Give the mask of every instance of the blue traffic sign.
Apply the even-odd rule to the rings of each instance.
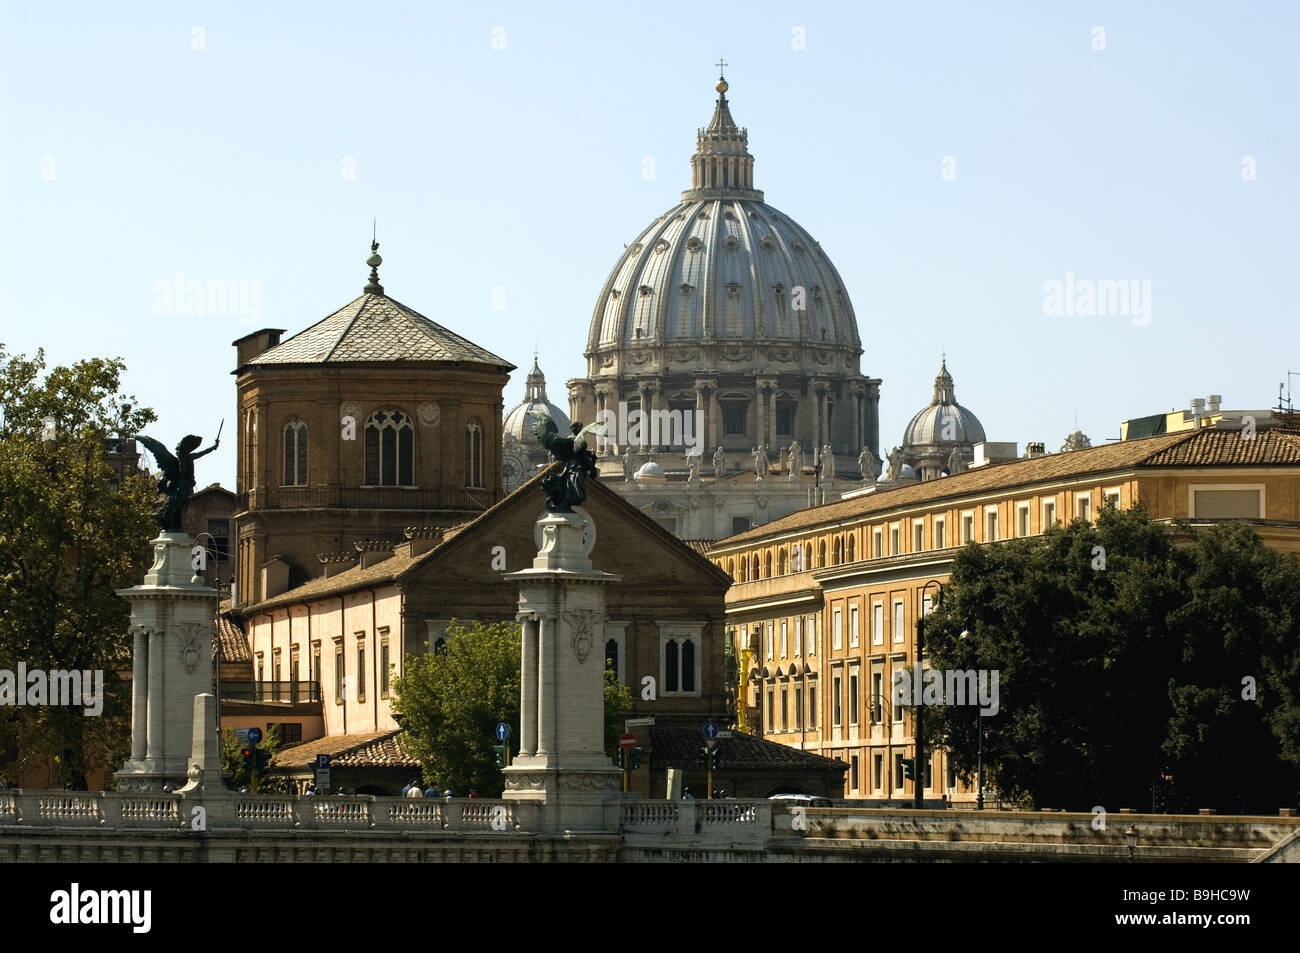
[[[718,726],[713,721],[709,721],[704,724],[703,732],[706,738],[711,740],[716,738],[719,732]]]
[[[316,766],[317,770],[328,770],[331,766],[331,754],[318,754],[316,757]]]
[[[259,744],[263,736],[262,731],[256,727],[252,727],[248,729],[248,739],[249,743],[255,745]]]
[[[501,722],[497,724],[495,731],[496,739],[504,741],[510,737],[510,727],[506,722]]]

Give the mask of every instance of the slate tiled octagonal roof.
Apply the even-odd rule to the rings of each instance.
[[[723,770],[731,771],[759,771],[779,769],[795,772],[845,772],[849,766],[843,762],[737,731],[731,737],[717,740]],[[688,768],[695,765],[705,739],[698,728],[656,727],[650,729],[652,747],[651,760],[653,769],[672,767]]]
[[[249,361],[247,366],[369,362],[454,362],[482,364],[508,371],[513,370],[514,365],[476,345],[397,301],[380,294],[366,293],[327,317]]]

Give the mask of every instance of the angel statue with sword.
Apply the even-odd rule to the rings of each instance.
[[[548,474],[540,483],[547,496],[547,510],[554,513],[568,513],[586,500],[586,477],[597,478],[596,454],[587,447],[586,435],[590,433],[607,437],[608,428],[600,424],[592,424],[585,427],[578,421],[571,424],[571,436],[559,436],[558,428],[548,415],[539,411],[530,411],[534,420],[533,432],[538,442],[548,450],[553,459],[563,464],[562,470]]]
[[[153,515],[163,531],[181,531],[183,512],[195,486],[194,461],[219,448],[220,426],[212,447],[197,453],[193,452],[202,444],[202,437],[188,434],[176,445],[176,455],[172,454],[163,443],[144,435],[135,435],[134,439],[144,445],[153,455],[162,474],[157,483],[157,489],[166,499]]]

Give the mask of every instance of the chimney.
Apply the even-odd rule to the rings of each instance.
[[[265,328],[251,333],[231,343],[237,348],[237,368],[241,368],[252,359],[280,343],[280,337],[284,329]]]
[[[1045,443],[1041,442],[1026,442],[1026,448],[1025,459],[1031,459],[1041,457],[1046,455],[1045,447]]]
[[[424,526],[410,526],[405,528],[404,533],[407,540],[408,556],[413,557],[419,556],[438,546],[443,538],[443,531],[442,527]]]
[[[337,553],[326,553],[318,554],[318,560],[323,565],[323,578],[330,578],[354,567],[355,563],[355,553],[339,552]]]
[[[288,591],[289,565],[280,555],[273,555],[263,563],[261,569],[262,599],[269,599]]]
[[[356,551],[360,553],[360,568],[368,568],[393,556],[394,543],[390,540],[380,539],[372,539],[370,540],[358,540],[355,545]]]
[[[1219,413],[1222,399],[1221,395],[1213,394],[1208,396],[1207,411],[1212,414],[1216,414]]]
[[[1199,429],[1201,420],[1204,413],[1205,401],[1203,398],[1193,398],[1190,403],[1194,429]]]

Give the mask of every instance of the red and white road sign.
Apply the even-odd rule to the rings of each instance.
[[[630,750],[635,747],[636,741],[635,737],[630,733],[624,733],[620,739],[620,747],[626,750]]]

